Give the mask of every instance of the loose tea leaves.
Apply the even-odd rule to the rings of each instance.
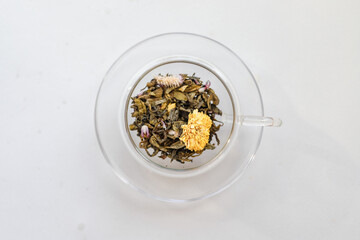
[[[210,86],[210,80],[203,84],[199,77],[182,74],[175,76],[167,74],[166,76],[158,75],[148,82],[144,90],[136,96],[132,97],[131,108],[133,108],[132,116],[136,120],[129,126],[129,130],[136,131],[141,140],[139,146],[144,149],[150,157],[158,156],[164,159],[169,158],[183,163],[191,161],[194,157],[199,156],[204,150],[211,150],[215,148],[215,144],[211,144],[214,137],[218,146],[220,143],[217,133],[223,124],[216,120],[216,115],[222,115],[221,111],[217,106],[220,102],[218,97]],[[215,122],[219,122],[216,126]]]

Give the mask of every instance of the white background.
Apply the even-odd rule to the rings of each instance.
[[[360,0],[241,1],[183,1],[138,0],[60,1],[42,0],[10,1],[0,0],[0,239],[95,239],[277,239],[360,239],[360,94]],[[223,43],[235,51],[247,63],[257,79],[263,94],[266,114],[282,117],[284,124],[282,128],[266,129],[258,155],[242,179],[220,195],[197,203],[178,205],[160,202],[147,198],[121,182],[113,173],[101,155],[95,136],[93,118],[95,98],[103,76],[118,56],[134,44],[150,36],[170,31],[184,31],[206,35]]]

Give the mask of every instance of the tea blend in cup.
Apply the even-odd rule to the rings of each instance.
[[[221,111],[217,106],[220,101],[214,90],[210,86],[211,84],[209,80],[205,84],[194,74],[190,76],[186,74],[172,75],[168,74],[164,76],[159,74],[153,78],[139,94],[131,98],[133,111],[132,116],[136,120],[129,126],[130,130],[137,131],[137,134],[140,139],[139,147],[144,149],[151,158],[157,155],[164,159],[168,158],[172,161],[175,160],[183,163],[193,161],[194,157],[201,155],[203,151],[215,149],[216,145],[213,141],[220,144],[217,134],[223,123],[215,119],[216,115],[222,115]]]
[[[264,107],[258,84],[247,66],[234,52],[222,44],[207,37],[186,33],[168,33],[152,37],[138,43],[128,50],[116,60],[105,76],[98,93],[95,112],[95,128],[100,147],[107,161],[118,177],[127,184],[145,195],[158,200],[175,203],[195,201],[213,196],[227,188],[241,176],[254,158],[261,142],[264,127],[276,127],[281,125],[281,119],[264,116]],[[191,75],[194,71],[199,76]],[[223,125],[216,120],[224,121]]]

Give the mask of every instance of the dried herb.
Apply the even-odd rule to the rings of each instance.
[[[215,119],[216,115],[222,115],[221,111],[217,106],[220,101],[214,90],[210,86],[209,80],[205,84],[194,74],[191,76],[184,74],[177,76],[167,74],[166,76],[158,75],[148,82],[143,92],[136,96],[132,97],[131,108],[133,108],[132,116],[136,120],[129,126],[129,130],[136,131],[141,140],[139,147],[145,149],[148,155],[152,157],[158,155],[163,159],[168,158],[184,163],[192,160],[191,158],[198,156],[205,150],[211,150],[215,148],[215,144],[210,144],[214,137],[218,145],[220,144],[217,133],[223,124]],[[200,143],[194,145],[194,141]],[[216,125],[215,122],[221,123]]]

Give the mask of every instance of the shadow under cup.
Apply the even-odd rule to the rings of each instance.
[[[176,58],[160,60],[148,68],[143,70],[139,78],[127,96],[125,112],[125,123],[127,127],[127,135],[133,148],[139,155],[140,160],[145,161],[154,167],[158,167],[180,171],[189,171],[187,170],[198,168],[206,164],[208,165],[215,161],[222,154],[230,141],[234,128],[235,123],[234,119],[236,115],[235,110],[235,103],[233,97],[229,88],[226,84],[220,71],[213,66],[210,66],[206,63],[199,60],[190,60],[183,57],[176,57]],[[192,162],[181,163],[175,160],[171,161],[170,158],[163,159],[159,157],[160,153],[152,157],[149,156],[144,149],[139,148],[140,138],[137,134],[137,131],[130,131],[128,126],[136,119],[130,115],[134,110],[130,108],[131,102],[131,97],[138,95],[145,86],[146,88],[146,83],[152,80],[158,74],[165,75],[169,73],[174,75],[179,74],[185,74],[192,75],[193,73],[205,83],[208,79],[211,83],[211,87],[215,92],[220,100],[218,107],[226,118],[218,115],[216,117],[217,120],[222,121],[223,125],[217,133],[220,143],[218,146],[214,137],[213,137],[212,141],[215,145],[215,149],[211,150],[206,150],[199,156],[194,157]],[[214,122],[214,124],[221,124],[218,122]],[[148,152],[152,152],[150,148]]]

